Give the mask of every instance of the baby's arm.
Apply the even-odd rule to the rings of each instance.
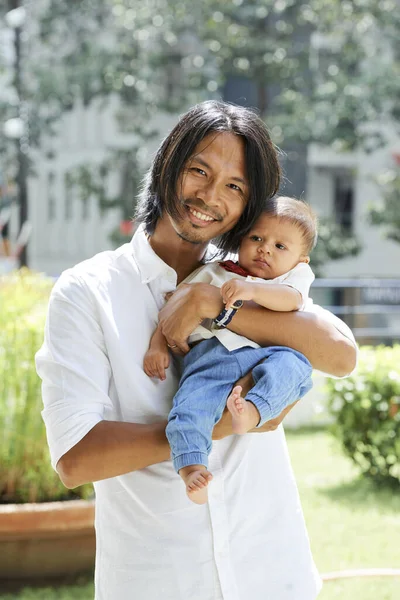
[[[224,283],[221,288],[221,292],[223,300],[227,308],[231,307],[236,300],[252,300],[257,304],[273,311],[282,311],[282,312],[299,310],[303,304],[303,299],[301,294],[298,290],[291,286],[279,283],[275,284],[266,284],[236,279],[232,279]]]
[[[153,335],[150,341],[149,349],[146,352],[143,365],[145,373],[150,377],[157,377],[161,380],[165,380],[166,376],[165,373],[165,369],[168,368],[170,361],[170,357],[167,342],[161,331],[161,328],[158,326]]]

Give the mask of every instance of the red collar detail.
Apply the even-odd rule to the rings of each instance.
[[[250,276],[251,274],[244,269],[237,263],[231,260],[227,260],[229,261],[223,261],[219,262],[219,265],[226,270],[226,271],[235,273],[244,277]]]

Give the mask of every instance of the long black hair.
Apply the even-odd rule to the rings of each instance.
[[[195,106],[183,115],[175,127],[162,143],[144,180],[143,187],[136,211],[136,220],[145,224],[146,231],[151,235],[154,231],[157,222],[164,210],[172,217],[178,217],[177,187],[179,177],[189,159],[193,156],[195,149],[204,137],[211,133],[226,132],[241,136],[245,144],[245,156],[246,174],[249,186],[249,197],[243,213],[234,228],[216,240],[216,244],[223,254],[237,251],[241,239],[248,231],[261,213],[266,202],[276,194],[279,187],[281,173],[278,158],[278,151],[272,142],[268,131],[263,121],[253,111],[243,107],[218,101],[206,101]]]

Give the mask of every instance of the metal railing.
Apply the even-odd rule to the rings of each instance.
[[[310,294],[314,301],[335,314],[349,325],[358,341],[363,344],[370,344],[375,345],[381,343],[390,345],[400,341],[400,279],[321,279],[315,279]]]

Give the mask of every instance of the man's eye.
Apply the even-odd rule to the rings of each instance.
[[[228,187],[237,191],[242,192],[241,188],[235,184],[231,183],[232,184],[228,184]]]
[[[287,249],[286,248],[283,244],[278,243],[277,242],[276,247],[281,250]]]
[[[206,175],[205,171],[199,168],[195,167],[191,168],[192,171],[196,171],[195,172],[200,174],[201,175]]]

